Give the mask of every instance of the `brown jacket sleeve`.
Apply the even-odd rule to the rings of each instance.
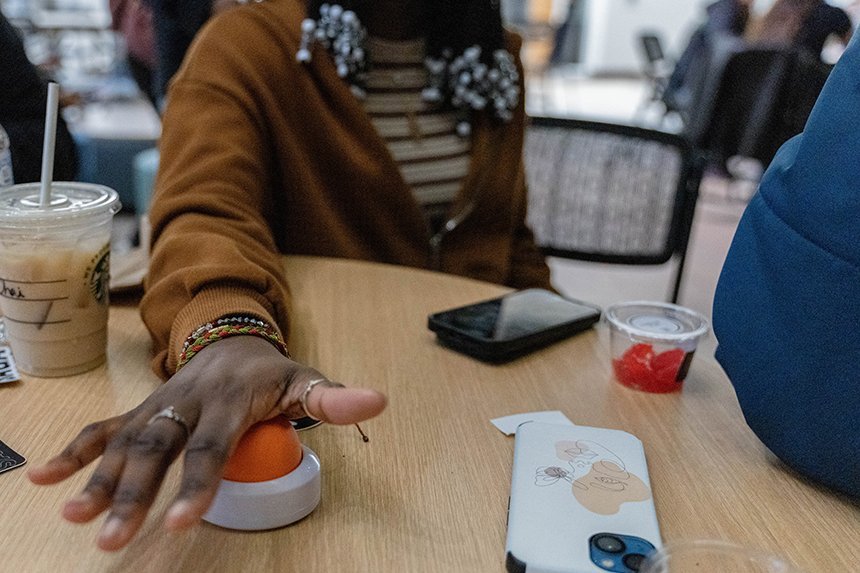
[[[161,161],[150,215],[153,228],[152,261],[140,312],[154,340],[154,370],[167,379],[174,372],[182,343],[197,327],[228,313],[257,316],[284,330],[287,326],[287,292],[282,263],[265,213],[271,213],[272,170],[268,160],[266,122],[253,97],[253,84],[261,79],[252,59],[220,41],[218,32],[210,28],[190,51],[187,63],[171,87],[160,146]],[[232,18],[231,25],[241,25],[243,20]]]

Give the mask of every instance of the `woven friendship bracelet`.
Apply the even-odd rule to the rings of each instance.
[[[194,342],[208,331],[220,326],[232,324],[241,326],[244,325],[252,325],[264,328],[271,328],[268,324],[262,320],[247,316],[231,316],[220,317],[215,321],[204,324],[199,327],[187,337],[183,345],[183,351],[187,348]]]
[[[285,344],[277,331],[267,324],[261,321],[255,321],[255,323],[243,323],[214,325],[208,324],[197,329],[186,341],[177,362],[177,371],[181,368],[205,347],[219,340],[233,336],[248,335],[260,337],[271,343],[280,353],[290,359],[290,355]]]

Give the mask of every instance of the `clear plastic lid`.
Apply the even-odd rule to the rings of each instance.
[[[690,309],[669,303],[642,301],[631,301],[615,304],[606,309],[604,316],[613,327],[635,338],[646,339],[664,342],[679,342],[698,339],[708,332],[710,326],[704,316]]]
[[[14,185],[0,191],[0,227],[28,228],[61,227],[78,224],[82,221],[101,216],[113,216],[121,207],[117,192],[105,186],[93,184],[73,182],[54,182],[52,186],[52,193],[50,205],[44,208],[40,206],[40,183]]]

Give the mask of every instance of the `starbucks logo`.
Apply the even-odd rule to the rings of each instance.
[[[110,259],[110,253],[109,248],[105,248],[100,254],[93,264],[89,276],[88,285],[91,293],[97,302],[106,304],[108,299]]]

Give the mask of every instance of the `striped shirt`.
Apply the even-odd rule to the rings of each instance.
[[[367,76],[365,107],[375,128],[384,141],[397,164],[406,183],[410,186],[417,202],[424,207],[429,219],[433,222],[443,215],[455,198],[468,171],[471,153],[470,139],[459,137],[456,132],[457,117],[454,111],[437,109],[422,99],[422,91],[427,86],[428,74],[424,64],[425,45],[423,40],[393,41],[369,38],[366,47],[371,64]]]

